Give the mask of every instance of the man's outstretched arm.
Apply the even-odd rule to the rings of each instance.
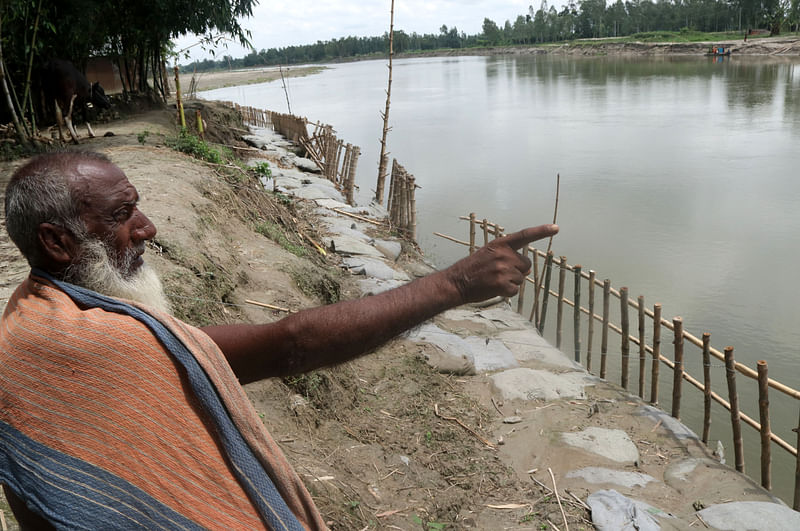
[[[442,270],[398,288],[372,296],[301,311],[274,323],[258,325],[233,325],[211,326],[203,329],[220,347],[240,381],[246,383],[269,377],[291,375],[349,360],[372,350],[401,333],[446,310],[465,303],[481,301],[498,295],[509,297],[515,295],[530,270],[531,262],[516,251],[531,242],[556,234],[557,225],[541,225],[494,240],[471,255]]]

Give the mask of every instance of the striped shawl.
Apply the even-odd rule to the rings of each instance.
[[[84,529],[325,529],[324,523],[305,487],[261,422],[219,348],[205,333],[167,315],[126,303],[34,273],[13,294],[0,321],[0,481],[10,487],[34,511],[61,528]]]

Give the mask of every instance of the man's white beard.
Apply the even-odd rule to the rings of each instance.
[[[70,269],[65,280],[108,296],[135,301],[160,311],[171,313],[171,308],[164,292],[162,284],[155,270],[145,263],[132,273],[125,276],[124,272],[130,271],[132,263],[139,254],[136,249],[131,249],[122,257],[115,261],[111,256],[115,251],[102,241],[95,238],[89,237],[82,242],[81,247],[82,251],[80,264]]]

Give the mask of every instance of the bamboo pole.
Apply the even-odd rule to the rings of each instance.
[[[486,218],[485,217],[482,221],[483,237],[483,244],[484,246],[488,244],[489,240],[488,235],[489,234],[488,229],[488,222]]]
[[[476,219],[475,212],[469,214],[469,224],[470,222],[469,231],[469,253],[470,255],[474,253],[476,249],[475,241],[476,231],[475,227]]]
[[[521,315],[523,314],[524,298],[525,291],[527,282],[524,279],[520,286],[517,297],[517,313]],[[527,244],[523,246],[522,253],[523,258],[527,259],[529,252],[529,247]]]
[[[621,325],[622,334],[621,335],[621,384],[623,388],[628,389],[629,381],[629,363],[630,345],[629,322],[628,288],[623,286],[620,290],[620,303]]]
[[[175,81],[176,85],[176,97],[178,116],[178,120],[182,128],[186,129],[186,124],[183,103],[181,93],[180,81],[179,72],[179,67],[176,65],[174,68]]]
[[[682,318],[676,316],[673,320],[674,344],[673,389],[672,398],[672,416],[677,419],[681,419],[680,418],[681,386],[683,378],[683,346],[684,348],[683,333]]]
[[[563,305],[565,297],[565,282],[566,270],[565,266],[566,262],[566,257],[560,255],[560,262],[558,292],[557,317],[556,349],[560,349],[562,341],[563,311]]]
[[[549,251],[546,258],[544,276],[544,294],[541,305],[541,313],[539,322],[537,327],[540,333],[543,333],[546,317],[548,301],[549,289],[551,278],[551,274],[553,258],[553,252]]]
[[[743,444],[741,430],[741,419],[738,404],[738,395],[736,389],[735,365],[733,353],[734,349],[731,345],[724,348],[726,370],[729,398],[735,457],[735,467],[737,471],[744,473]]]
[[[533,304],[529,318],[529,322],[533,322],[534,324],[538,323],[539,305],[539,300],[540,292],[539,288],[541,280],[540,279],[538,264],[538,251],[534,247],[532,255],[533,280],[534,288],[534,293]]]
[[[704,381],[703,385],[704,401],[704,418],[703,425],[702,442],[707,445],[709,439],[711,419],[711,382],[710,343],[710,333],[703,333],[703,363]]]
[[[763,360],[757,361],[759,398],[758,402],[759,406],[761,445],[761,486],[768,490],[771,490],[771,443],[770,436],[771,432],[769,412],[768,383],[768,369],[767,362]]]
[[[385,108],[381,115],[383,120],[383,124],[381,142],[381,148],[379,158],[379,166],[377,179],[375,201],[379,204],[383,204],[384,185],[386,176],[386,168],[388,160],[387,147],[387,136],[390,129],[389,122],[390,103],[392,83],[392,62],[394,53],[393,44],[394,1],[392,0],[391,5],[390,19],[389,42],[388,79]]]
[[[659,381],[658,383],[661,353],[661,316],[662,306],[660,303],[656,303],[653,310],[655,317],[653,321],[653,337],[652,358],[651,381],[651,390],[650,403],[654,405],[658,404]]]
[[[639,353],[639,369],[638,396],[644,400],[645,386],[646,362],[645,344],[646,346],[645,335],[644,296],[640,295],[637,299],[638,305],[638,321]]]
[[[609,311],[611,282],[610,279],[605,279],[603,285],[603,306],[602,327],[601,350],[601,364],[600,377],[605,379],[606,375],[607,354],[608,348]]]
[[[581,360],[580,315],[581,278],[581,266],[577,264],[574,268],[574,309],[573,316],[574,360],[579,364]]]
[[[793,504],[793,509],[796,511],[800,510],[800,451],[798,451],[796,455],[795,478],[795,484]],[[800,418],[798,421],[798,426],[792,431],[795,431],[797,435],[796,440],[796,448],[800,450]]]
[[[593,315],[594,317],[595,293],[595,281],[596,273],[594,270],[590,270],[589,276],[588,295],[589,299],[588,303],[589,319],[588,323],[587,340],[586,367],[587,371],[591,372],[592,345],[593,341],[594,323]]]

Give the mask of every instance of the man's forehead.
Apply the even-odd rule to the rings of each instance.
[[[139,197],[135,188],[129,181],[123,171],[113,163],[101,161],[83,161],[75,165],[75,171],[70,180],[73,191],[79,199],[83,208],[102,208],[111,207],[113,203],[134,201]]]

